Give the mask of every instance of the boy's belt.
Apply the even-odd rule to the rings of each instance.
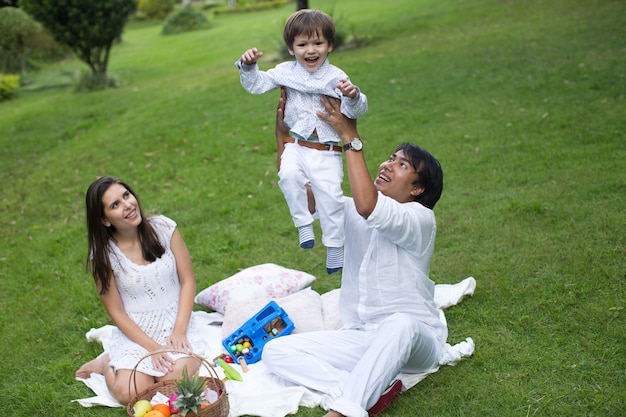
[[[337,145],[331,144],[333,143],[327,144],[318,142],[314,142],[303,140],[297,140],[291,137],[285,137],[283,140],[284,143],[297,143],[298,145],[313,149],[327,151],[331,150],[337,152],[342,152],[342,147]]]

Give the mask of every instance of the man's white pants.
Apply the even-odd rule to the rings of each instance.
[[[305,185],[309,182],[316,201],[316,209],[319,214],[322,233],[322,243],[327,247],[342,247],[344,242],[344,225],[343,192],[341,185],[343,180],[343,171],[341,153],[333,151],[323,151],[304,147],[294,143],[286,143],[281,159],[278,184],[282,191],[287,203],[295,226],[299,227],[311,224],[314,220],[313,215],[309,212]]]
[[[332,399],[329,408],[349,417],[368,417],[367,410],[373,406],[381,395],[401,371],[408,373],[428,372],[437,368],[442,347],[431,328],[410,315],[403,313],[395,313],[381,322],[376,330],[344,330],[313,332],[294,334],[275,339],[265,345],[262,355],[263,362],[274,373],[289,381],[329,395]]]

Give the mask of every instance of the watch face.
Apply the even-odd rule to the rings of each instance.
[[[350,142],[352,150],[359,151],[362,149],[362,143],[357,137]]]

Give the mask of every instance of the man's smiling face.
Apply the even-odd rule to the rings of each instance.
[[[382,163],[379,168],[377,177],[374,182],[377,190],[401,203],[405,203],[411,201],[423,191],[423,187],[416,185],[418,177],[416,170],[405,156],[403,151],[400,150],[390,156],[388,160]]]

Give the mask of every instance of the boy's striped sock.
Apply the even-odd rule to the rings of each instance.
[[[326,268],[329,275],[337,272],[342,269],[343,265],[344,258],[343,249],[342,247],[327,247],[327,253]]]
[[[305,249],[309,249],[313,248],[315,242],[315,238],[312,224],[307,225],[298,227],[299,237],[299,243],[301,248]]]

